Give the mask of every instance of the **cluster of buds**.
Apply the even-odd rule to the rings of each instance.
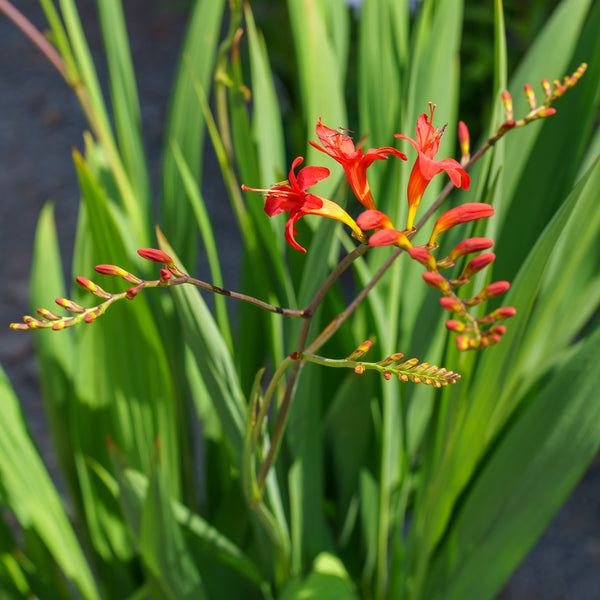
[[[158,280],[142,280],[119,266],[103,264],[95,267],[97,273],[118,277],[133,285],[123,292],[117,293],[111,293],[106,291],[96,283],[84,277],[77,277],[76,281],[81,287],[95,296],[104,299],[102,303],[92,307],[86,308],[71,300],[63,298],[57,298],[55,302],[74,316],[62,316],[42,307],[36,311],[40,318],[24,315],[22,323],[11,323],[10,327],[15,330],[26,330],[48,328],[56,331],[67,328],[82,322],[91,323],[104,313],[110,305],[119,300],[125,299],[132,300],[143,289],[149,287],[163,287],[180,283],[184,283],[187,279],[186,275],[176,267],[172,259],[166,253],[157,249],[146,248],[138,250],[138,254],[145,259],[165,265],[160,270],[160,276]]]
[[[464,299],[459,298],[456,290],[470,282],[473,276],[487,267],[495,260],[495,254],[491,252],[484,252],[473,257],[466,265],[458,276],[450,279],[443,276],[439,271],[455,266],[455,262],[461,257],[491,249],[493,241],[487,238],[468,238],[457,245],[444,259],[436,260],[431,253],[436,247],[428,246],[411,248],[408,252],[412,258],[424,265],[427,270],[423,275],[424,282],[440,291],[444,296],[439,300],[442,307],[456,316],[446,321],[446,328],[459,334],[455,339],[458,350],[462,351],[487,347],[498,343],[506,330],[506,326],[497,324],[497,322],[516,315],[516,309],[512,307],[500,307],[481,317],[472,316],[468,309],[483,303],[508,291],[510,283],[506,281],[499,281],[488,284],[474,296]]]
[[[290,356],[294,360],[301,360],[332,367],[352,368],[356,374],[362,374],[367,370],[379,371],[386,380],[390,380],[394,375],[403,382],[421,383],[439,388],[455,383],[461,378],[459,374],[426,362],[422,363],[416,357],[404,361],[402,352],[395,353],[377,362],[365,362],[360,360],[371,348],[372,342],[368,340],[364,342],[345,359],[330,359],[306,352],[295,352]]]
[[[555,79],[551,85],[548,79],[543,79],[541,83],[545,98],[543,103],[538,105],[535,93],[531,84],[525,84],[524,89],[526,98],[530,109],[529,113],[520,119],[516,120],[514,118],[513,102],[510,93],[506,90],[502,92],[501,96],[504,107],[506,117],[506,121],[501,125],[492,143],[509,130],[526,125],[535,120],[548,117],[556,113],[556,109],[550,106],[552,103],[563,95],[566,91],[574,86],[582,76],[587,68],[587,63],[582,63],[572,75],[564,77],[563,81]]]

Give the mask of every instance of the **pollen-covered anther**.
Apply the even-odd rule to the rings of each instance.
[[[429,285],[443,292],[450,292],[450,288],[449,284],[445,278],[438,273],[432,272],[427,271],[422,274],[424,281]]]
[[[112,297],[112,295],[104,290],[99,286],[93,282],[86,278],[81,276],[76,278],[76,282],[82,287],[96,296],[101,298],[108,299]]]

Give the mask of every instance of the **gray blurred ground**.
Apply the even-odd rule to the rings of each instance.
[[[12,332],[7,325],[28,310],[27,287],[36,220],[45,200],[54,199],[58,232],[65,263],[70,265],[78,197],[76,176],[70,157],[72,146],[82,147],[82,135],[85,125],[73,96],[62,80],[41,55],[10,22],[0,16],[0,255],[3,267],[0,279],[0,359],[22,402],[34,435],[49,466],[53,467],[51,446],[45,434],[45,423],[36,381],[31,334]],[[600,464],[597,460],[538,544],[501,593],[498,600],[600,600]],[[172,2],[153,0],[125,0],[127,19],[139,89],[149,162],[153,173],[158,173],[166,104],[186,14],[172,11]],[[22,0],[14,2],[39,28],[45,25],[36,0]],[[86,0],[79,3],[89,22],[95,23],[93,2]],[[90,40],[100,58],[101,44],[97,31],[90,29]],[[233,264],[235,257],[233,251],[228,258]]]

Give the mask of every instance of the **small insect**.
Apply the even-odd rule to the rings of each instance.
[[[337,131],[330,134],[326,137],[335,137],[341,135],[347,135],[347,137],[351,137],[353,136],[347,134],[352,134],[356,133],[354,131],[344,127],[340,126]]]

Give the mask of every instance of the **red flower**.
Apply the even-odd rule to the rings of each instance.
[[[323,125],[320,116],[316,128],[316,133],[324,147],[310,140],[310,145],[327,154],[343,166],[347,179],[357,198],[367,209],[374,209],[375,205],[366,176],[366,169],[376,160],[385,160],[389,154],[399,157],[403,160],[407,160],[406,155],[396,149],[391,147],[371,148],[364,154],[362,149],[355,149],[354,143],[350,137]]]
[[[430,102],[430,120],[425,113],[420,115],[417,122],[416,131],[417,140],[395,133],[395,137],[409,141],[417,151],[418,155],[410,176],[408,186],[408,197],[409,211],[406,229],[412,229],[415,216],[425,190],[431,179],[442,171],[446,172],[456,187],[463,187],[466,191],[469,187],[470,181],[469,176],[456,160],[450,158],[441,160],[437,160],[434,158],[438,151],[441,136],[444,128],[437,130],[431,124],[435,107]]]
[[[307,189],[329,176],[329,169],[322,167],[315,167],[311,166],[302,168],[296,176],[294,170],[304,160],[301,156],[294,160],[289,173],[289,182],[278,184],[267,190],[250,188],[242,184],[242,190],[261,192],[266,195],[265,212],[271,217],[283,212],[290,212],[286,227],[285,238],[295,248],[303,252],[307,251],[295,241],[294,235],[298,234],[294,227],[295,223],[306,214],[316,214],[338,220],[349,226],[356,237],[362,240],[364,236],[361,230],[349,214],[337,204],[329,200],[307,192]]]

